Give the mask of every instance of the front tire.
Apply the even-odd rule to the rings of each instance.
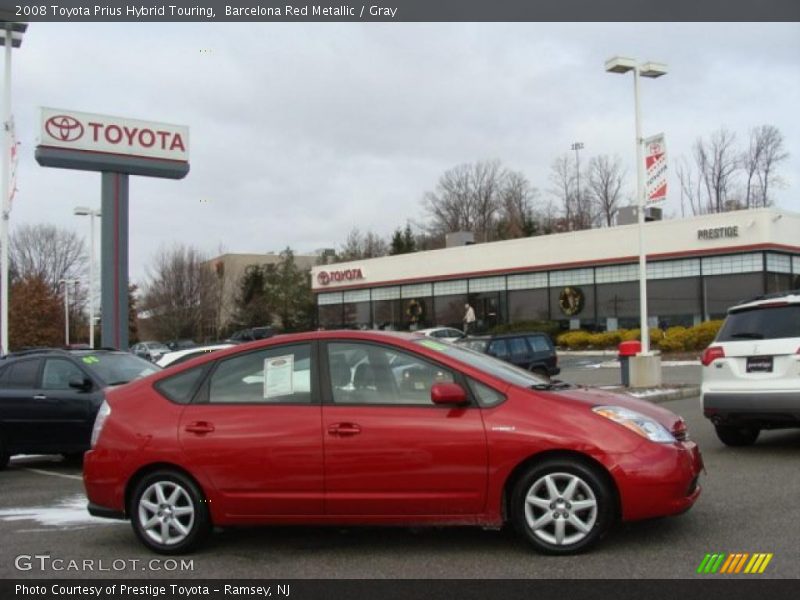
[[[577,460],[569,459],[549,459],[530,468],[517,483],[512,494],[511,517],[516,530],[541,553],[561,555],[585,551],[595,544],[604,536],[615,519],[616,511],[615,496],[610,485],[597,469]]]
[[[140,541],[150,549],[161,554],[177,554],[189,552],[198,546],[210,532],[211,522],[206,500],[202,492],[195,482],[188,477],[176,471],[165,470],[151,473],[138,482],[134,490],[130,512],[133,529]]]
[[[760,433],[760,429],[755,427],[744,425],[716,425],[715,429],[717,436],[725,445],[733,447],[741,447],[753,445],[756,441]]]

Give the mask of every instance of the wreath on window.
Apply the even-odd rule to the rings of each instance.
[[[584,295],[581,289],[576,287],[565,287],[561,292],[559,298],[559,306],[563,314],[569,316],[573,316],[580,313],[584,309],[585,300]]]
[[[423,308],[421,304],[416,300],[412,299],[407,306],[406,313],[409,317],[412,324],[416,324],[421,318],[423,314]]]

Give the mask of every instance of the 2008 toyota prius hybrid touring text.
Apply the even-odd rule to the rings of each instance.
[[[454,525],[499,526],[508,520],[539,551],[560,555],[585,550],[599,541],[615,522],[679,514],[689,509],[698,498],[702,462],[698,446],[689,440],[684,420],[665,409],[630,397],[553,382],[469,349],[412,334],[380,332],[331,331],[278,336],[206,355],[108,392],[94,426],[92,449],[85,456],[84,479],[92,515],[130,519],[137,538],[158,553],[184,553],[196,547],[213,527],[270,524]]]

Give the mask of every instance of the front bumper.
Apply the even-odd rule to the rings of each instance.
[[[612,471],[619,490],[623,520],[629,521],[680,514],[690,509],[699,497],[701,490],[699,483],[699,477],[704,468],[702,457],[698,445],[691,441],[677,442],[669,444],[659,444],[646,441],[636,451],[619,458],[617,468]]]

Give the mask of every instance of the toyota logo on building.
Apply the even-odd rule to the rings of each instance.
[[[332,282],[344,282],[364,279],[363,271],[359,268],[353,268],[349,269],[346,269],[330,271],[320,271],[317,275],[317,280],[320,285],[324,286],[329,284]]]
[[[52,138],[65,142],[73,142],[81,138],[84,132],[84,127],[78,120],[73,117],[66,115],[57,115],[48,119],[45,124],[45,128],[47,132]]]

